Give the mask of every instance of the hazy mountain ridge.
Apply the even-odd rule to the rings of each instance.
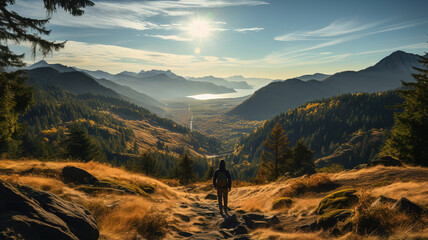
[[[121,95],[109,88],[104,87],[92,78],[81,72],[76,71],[64,72],[60,72],[50,67],[42,67],[40,68],[36,68],[28,71],[30,82],[35,81],[46,84],[55,86],[69,91],[77,95],[87,94],[100,95],[121,99]]]
[[[317,80],[320,81],[325,79],[330,76],[332,75],[329,75],[321,73],[314,73],[316,74],[311,74],[303,75],[295,78],[302,80],[303,81],[313,80]]]
[[[401,81],[414,81],[411,74],[415,72],[414,67],[421,67],[421,63],[418,62],[419,56],[401,51],[397,51],[384,58],[375,65],[359,71],[345,71],[334,74],[321,81],[311,80],[305,82],[295,79],[291,79],[283,81],[271,83],[255,92],[250,98],[227,113],[248,119],[263,120],[268,119],[280,113],[303,104],[308,101],[330,97],[340,94],[346,93],[367,92],[380,92],[394,89],[401,86]],[[297,85],[297,80],[302,82]]]
[[[197,77],[187,77],[188,80],[195,81],[206,82],[210,82],[217,85],[224,86],[229,88],[238,89],[252,89],[252,87],[245,81],[228,81],[223,78],[213,77],[215,76],[209,75],[211,76]]]

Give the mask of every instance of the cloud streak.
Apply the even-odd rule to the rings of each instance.
[[[156,29],[167,29],[175,26],[166,24],[161,25],[148,20],[152,17],[159,16],[167,16],[171,17],[192,15],[196,9],[207,8],[221,8],[239,6],[255,6],[267,4],[267,2],[256,0],[180,0],[176,1],[160,0],[158,1],[131,1],[109,2],[96,2],[95,6],[86,8],[83,16],[76,18],[61,10],[54,14],[50,22],[51,24],[60,26],[77,27],[106,28],[127,28],[139,30]],[[22,13],[27,16],[32,17],[45,18],[42,2],[26,1],[18,1],[12,10]]]
[[[265,28],[254,27],[252,28],[241,28],[233,29],[233,31],[244,33],[251,31],[256,32],[263,30]]]

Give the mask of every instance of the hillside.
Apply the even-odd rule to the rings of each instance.
[[[29,198],[38,197],[27,193],[38,192],[39,197],[49,192],[63,200],[62,211],[73,211],[67,208],[70,202],[85,209],[93,216],[100,239],[111,240],[119,239],[126,240],[139,238],[156,239],[221,239],[225,238],[256,239],[339,239],[427,239],[427,217],[425,213],[416,218],[391,204],[383,201],[374,205],[381,195],[389,201],[395,201],[403,197],[426,209],[428,205],[428,196],[424,188],[428,181],[428,170],[424,168],[377,167],[327,174],[318,174],[308,177],[279,180],[270,184],[238,187],[233,186],[229,196],[230,202],[229,216],[223,217],[218,213],[216,202],[209,194],[215,193],[209,183],[199,183],[186,187],[169,186],[155,179],[94,162],[85,163],[65,162],[42,162],[35,160],[18,161],[0,160],[0,184],[23,190],[24,185],[32,188],[25,190]],[[315,209],[327,195],[343,190],[352,193],[353,189],[357,191],[352,197],[357,200],[341,206],[348,209],[346,217],[339,220],[331,218],[324,224],[327,214],[321,215]],[[69,182],[63,173],[66,166],[73,166],[87,171],[98,181],[93,185],[82,182],[78,183]],[[282,197],[290,197],[291,203],[283,205],[272,205]],[[343,228],[341,222],[347,220],[349,228]],[[41,233],[37,228],[33,228],[33,236]],[[8,234],[5,230],[0,227],[0,234]],[[73,230],[77,235],[83,227]],[[16,232],[25,231],[25,228],[18,228]],[[54,205],[45,211],[55,209]],[[30,221],[29,217],[21,221]],[[4,192],[4,188],[0,187],[0,191]]]
[[[241,138],[235,150],[233,161],[237,163],[247,160],[251,163],[258,163],[259,157],[262,151],[263,143],[272,130],[274,125],[279,122],[287,135],[292,147],[300,139],[304,141],[311,150],[313,150],[316,158],[324,157],[331,154],[343,144],[347,142],[365,145],[358,147],[358,156],[354,156],[352,162],[348,164],[349,156],[342,160],[344,165],[351,168],[361,163],[366,162],[379,151],[379,144],[369,144],[368,139],[360,141],[349,140],[362,132],[377,129],[377,131],[383,131],[392,127],[393,121],[393,116],[394,110],[386,107],[396,105],[402,101],[398,95],[394,92],[387,92],[376,94],[347,94],[341,95],[327,99],[310,102],[281,114],[267,121],[260,127],[246,137]]]
[[[129,87],[120,85],[109,80],[103,78],[99,79],[95,79],[97,82],[105,87],[109,88],[122,95],[123,99],[128,101],[137,105],[145,108],[152,112],[162,116],[165,114],[165,110],[163,108],[164,104],[149,96],[145,94],[139,92]]]
[[[75,95],[54,86],[41,82],[30,80],[31,84],[35,87],[35,104],[20,118],[20,122],[27,124],[25,131],[20,139],[23,143],[20,152],[20,156],[46,158],[50,159],[64,156],[62,144],[70,126],[76,124],[83,126],[102,152],[101,158],[119,165],[124,165],[129,161],[136,158],[141,151],[145,151],[149,149],[163,151],[172,157],[165,157],[173,161],[187,149],[196,156],[200,156],[217,152],[220,147],[220,143],[214,139],[190,130],[168,119],[157,116],[146,109],[120,99],[103,96],[97,96],[88,94],[82,95]],[[167,172],[168,164],[159,165],[159,171]]]
[[[35,82],[46,85],[50,85],[58,87],[69,91],[75,94],[80,95],[89,93],[95,95],[101,95],[120,99],[121,97],[118,93],[109,88],[104,87],[92,78],[83,73],[75,71],[65,72],[60,72],[50,67],[45,67],[41,68],[36,68],[28,71],[29,78],[31,83]]]
[[[312,80],[305,82],[301,80],[293,79],[271,83],[255,92],[250,98],[227,113],[247,119],[256,120],[266,120],[280,113],[310,101],[334,96],[339,94],[363,92],[372,93],[391,90],[401,87],[401,81],[411,82],[414,81],[411,74],[415,72],[414,67],[421,67],[421,63],[417,61],[421,56],[400,51],[396,51],[381,60],[375,65],[359,71],[347,71],[334,74],[320,81]]]

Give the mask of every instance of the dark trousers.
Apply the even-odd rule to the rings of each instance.
[[[222,202],[222,198],[224,203],[224,208],[226,212],[227,210],[228,193],[228,189],[226,188],[217,188],[217,193],[219,208],[221,212],[223,208]]]

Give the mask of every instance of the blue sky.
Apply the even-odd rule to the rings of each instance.
[[[53,31],[48,38],[52,40],[68,40],[65,48],[47,57],[47,61],[94,70],[99,69],[114,73],[126,70],[133,71],[156,69],[171,70],[183,76],[198,76],[213,75],[223,77],[234,75],[283,79],[318,72],[329,74],[346,70],[357,70],[370,66],[397,49],[423,55],[428,46],[428,1],[424,0],[375,0],[346,1],[296,0],[193,0],[119,1],[105,0],[95,1],[95,6],[86,9],[85,16],[73,17],[62,11],[55,12],[48,26]],[[18,12],[31,17],[46,17],[41,1],[27,0],[18,0],[13,9]],[[28,52],[27,64],[40,60],[39,54],[34,61]],[[28,47],[15,47],[15,50],[27,52]]]

